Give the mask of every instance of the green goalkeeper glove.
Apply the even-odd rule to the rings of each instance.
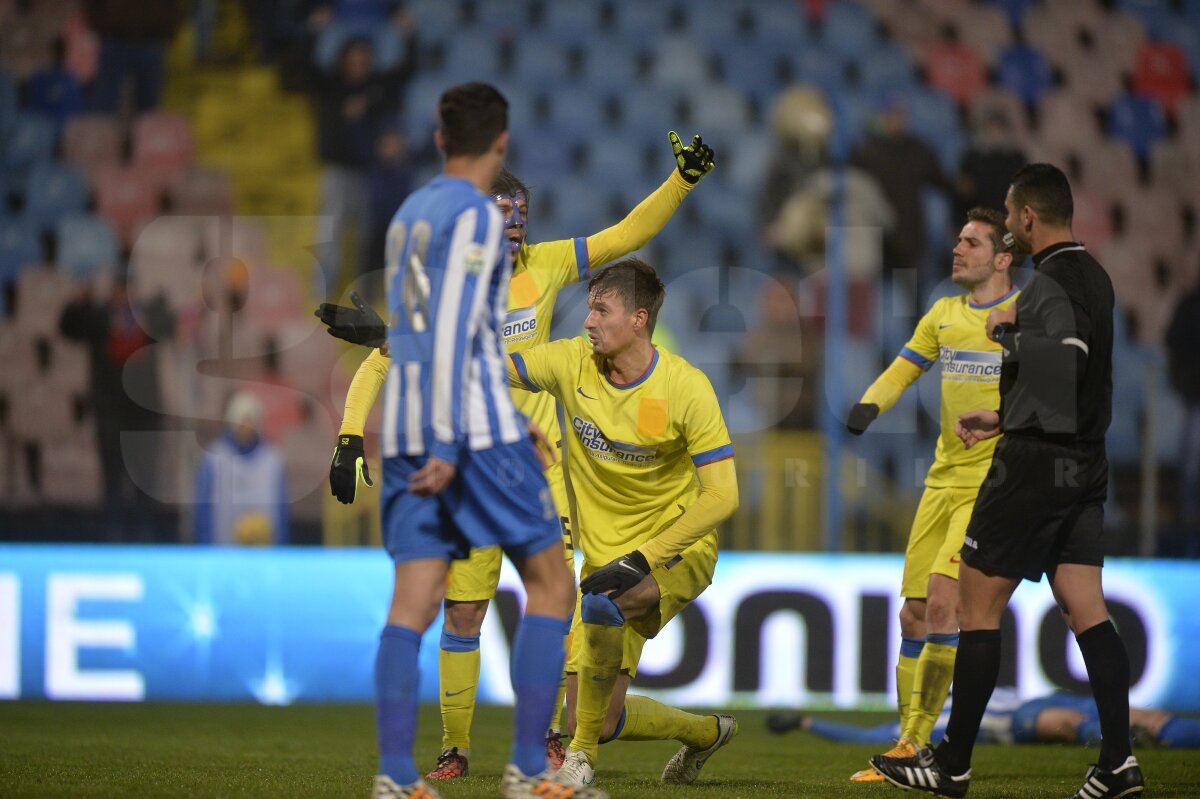
[[[669,131],[669,138],[679,171],[683,179],[688,183],[694,185],[715,167],[714,154],[712,148],[704,144],[699,133],[694,136],[690,145],[684,147],[679,137],[675,131]]]
[[[332,494],[343,504],[350,504],[355,501],[358,484],[360,480],[368,487],[373,486],[365,456],[362,436],[352,435],[340,435],[336,446],[330,468],[330,485]]]
[[[385,322],[370,306],[365,303],[357,292],[351,292],[350,298],[355,307],[351,308],[329,303],[322,303],[314,314],[328,327],[329,334],[350,343],[368,346],[373,348],[382,346],[387,341],[387,327]]]

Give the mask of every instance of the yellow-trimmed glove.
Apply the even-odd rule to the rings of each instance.
[[[676,131],[669,131],[669,138],[679,171],[683,179],[690,184],[695,184],[715,167],[714,154],[712,148],[702,142],[700,134],[696,134],[693,138],[691,144],[684,147]]]
[[[350,504],[355,501],[358,484],[360,480],[368,487],[373,486],[365,456],[362,436],[352,435],[340,435],[331,462],[329,480],[332,494],[343,504]]]

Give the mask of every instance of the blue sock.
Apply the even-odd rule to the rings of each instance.
[[[377,728],[379,749],[379,773],[387,775],[399,785],[411,784],[419,778],[412,754],[417,718],[419,666],[418,658],[421,636],[413,630],[395,625],[388,625],[382,631],[376,661],[375,675]]]
[[[546,756],[544,740],[558,695],[565,655],[565,637],[569,630],[566,620],[546,616],[526,615],[520,623],[513,646],[511,662],[511,676],[515,698],[515,718],[513,747],[511,760],[527,777],[538,774],[546,770]]]
[[[1173,717],[1161,729],[1158,737],[1161,744],[1168,747],[1177,748],[1200,748],[1200,719]]]

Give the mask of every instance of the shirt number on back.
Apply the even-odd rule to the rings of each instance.
[[[405,247],[408,231],[404,222],[396,221],[389,227],[386,244],[387,284],[392,290],[396,290],[395,282],[398,273],[403,282],[399,288],[409,329],[417,333],[427,332],[429,324],[429,303],[431,285],[425,269],[425,261],[431,237],[431,227],[426,221],[419,221],[413,225],[411,233],[411,246],[407,253],[407,262],[401,270],[401,259],[405,254]],[[389,322],[394,325],[400,320],[393,318]]]

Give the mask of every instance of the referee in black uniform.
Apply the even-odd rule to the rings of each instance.
[[[1000,410],[976,410],[959,416],[958,433],[966,446],[1005,433],[995,450],[991,470],[980,491],[966,535],[959,584],[960,639],[954,674],[954,701],[943,744],[907,759],[872,757],[872,764],[893,784],[953,797],[964,796],[969,784],[972,749],[986,705],[998,679],[1001,652],[1000,621],[1010,598],[1022,578],[1039,582],[1044,572],[1080,648],[1099,712],[1102,740],[1098,763],[1088,771],[1075,799],[1141,795],[1144,780],[1130,747],[1128,715],[1129,665],[1127,652],[1108,615],[1101,584],[1103,558],[1103,506],[1107,492],[1108,470],[1104,439],[1111,417],[1111,364],[1114,294],[1107,272],[1072,236],[1073,197],[1066,176],[1056,166],[1032,163],[1014,175],[1006,200],[1006,225],[1020,249],[1033,253],[1035,275],[1009,311],[992,310],[987,322],[989,335],[1004,347],[1000,388]]]

